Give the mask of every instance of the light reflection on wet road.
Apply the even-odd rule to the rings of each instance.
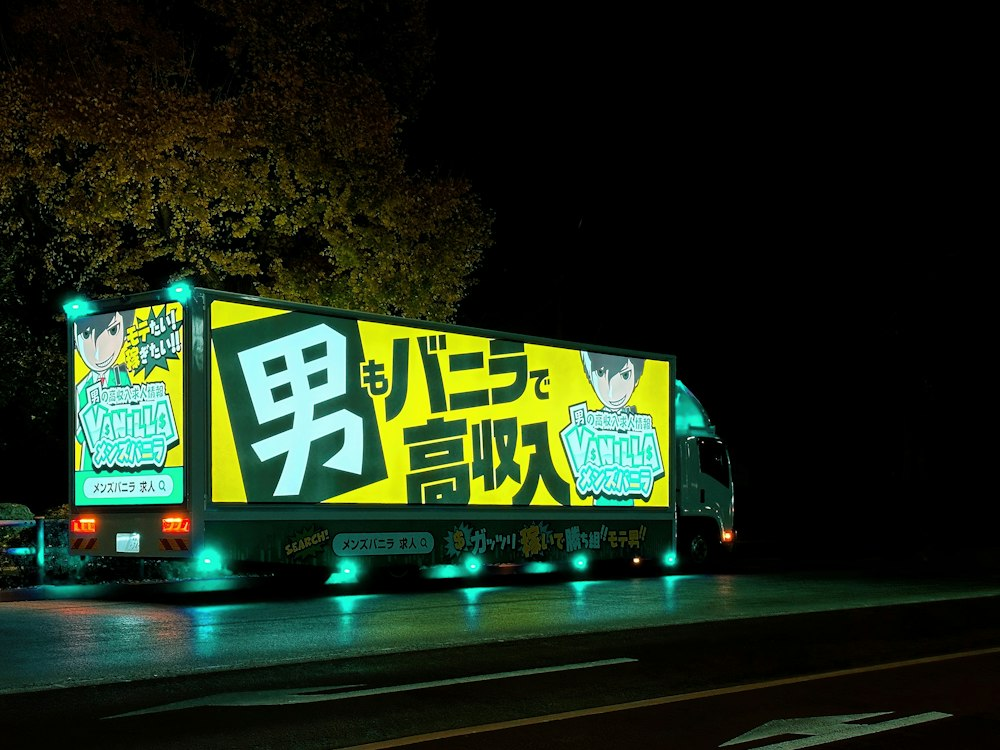
[[[67,598],[0,602],[0,643],[5,644],[0,662],[0,693],[182,674],[197,671],[229,669],[579,633],[958,598],[1000,594],[1000,581],[880,577],[816,572],[807,574],[777,574],[690,576],[566,582],[528,586],[489,586],[402,593],[328,595],[293,598],[198,596],[173,595],[138,601]]]

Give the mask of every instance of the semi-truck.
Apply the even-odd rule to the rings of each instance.
[[[322,581],[355,581],[381,573],[445,577],[497,572],[565,572],[579,575],[612,567],[666,573],[709,565],[735,543],[733,484],[727,448],[698,399],[677,377],[675,357],[285,301],[176,283],[163,289],[108,299],[72,299],[64,305],[68,327],[70,555],[84,557],[182,561],[237,573],[266,572]]]

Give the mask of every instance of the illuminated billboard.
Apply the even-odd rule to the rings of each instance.
[[[183,503],[184,494],[182,438],[183,432],[183,360],[182,341],[183,307],[173,302],[92,314],[72,320],[73,357],[71,365],[75,387],[75,419],[74,498],[76,506],[101,505],[169,505]]]
[[[378,505],[669,508],[672,361],[490,337],[472,331],[429,329],[405,324],[215,300],[210,305],[211,363],[211,496],[214,503],[374,504]]]

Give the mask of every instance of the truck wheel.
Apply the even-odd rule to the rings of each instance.
[[[683,552],[682,563],[686,562],[690,567],[696,570],[704,570],[709,568],[715,560],[717,543],[702,531],[698,530],[692,533],[682,548]]]

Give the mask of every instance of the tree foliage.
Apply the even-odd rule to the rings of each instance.
[[[425,0],[379,3],[365,0],[301,1],[179,0],[167,4],[123,0],[8,0],[0,11],[0,328],[4,339],[18,379],[0,386],[0,406],[30,420],[60,414],[65,374],[65,335],[55,318],[69,292],[104,298],[162,286],[181,277],[201,286],[409,317],[450,321],[471,284],[482,254],[491,244],[492,217],[465,181],[410,169],[401,145],[403,133],[432,83],[429,73],[434,41],[426,21]]]

